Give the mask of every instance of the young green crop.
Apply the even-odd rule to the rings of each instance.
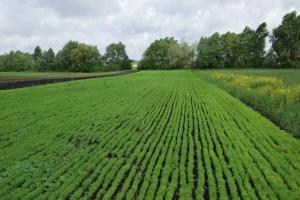
[[[200,78],[192,71],[146,71],[119,77],[115,77],[77,81],[0,92],[0,199],[179,199],[298,199],[300,186],[300,145],[299,141],[279,129],[265,118],[222,90]]]

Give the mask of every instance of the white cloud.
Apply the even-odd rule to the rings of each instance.
[[[57,51],[69,40],[76,40],[95,45],[104,53],[105,48],[109,43],[121,41],[126,44],[128,53],[131,58],[139,59],[147,46],[155,39],[167,36],[174,36],[178,39],[184,39],[190,42],[197,40],[202,36],[208,35],[217,31],[223,33],[227,31],[239,32],[247,25],[254,28],[264,21],[267,22],[269,30],[270,30],[279,24],[283,15],[288,12],[293,10],[300,11],[300,1],[296,0],[254,0],[250,1],[242,0],[216,0],[212,1],[202,0],[188,0],[184,1],[178,0],[85,0],[0,0],[0,53],[18,49],[26,51],[32,52],[35,46],[39,45],[44,49],[52,47]]]

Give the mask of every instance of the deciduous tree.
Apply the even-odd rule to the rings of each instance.
[[[108,66],[108,68],[114,68],[123,70],[130,69],[131,69],[131,61],[128,56],[126,52],[126,47],[123,43],[119,42],[120,43],[113,43],[107,46],[105,55],[104,56],[105,61]]]
[[[273,30],[273,33],[271,37],[272,47],[273,49],[276,53],[278,57],[278,64],[283,67],[300,67],[300,15],[298,15],[295,11],[290,13],[289,13],[284,16],[281,24]]]
[[[56,59],[55,54],[52,48],[49,48],[47,51],[43,52],[42,57],[41,55],[40,68],[39,70],[42,71],[54,71],[56,68]]]

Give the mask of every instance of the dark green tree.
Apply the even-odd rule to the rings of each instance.
[[[107,67],[113,69],[117,69],[124,70],[131,69],[131,61],[128,56],[126,52],[126,48],[124,44],[120,42],[118,43],[113,43],[107,46],[105,56],[104,54],[105,63],[109,66]]]
[[[146,50],[143,55],[142,59],[139,64],[138,68],[141,69],[170,69],[172,68],[170,58],[170,47],[174,46],[179,43],[172,37],[167,37],[162,39],[156,40],[150,44],[150,45]]]
[[[228,32],[221,36],[222,43],[223,45],[221,51],[221,56],[223,61],[224,67],[229,68],[235,67],[239,67],[239,62],[240,44],[240,38],[239,34],[234,33],[230,32]]]
[[[85,44],[79,44],[77,48],[72,50],[70,56],[70,63],[71,61],[70,69],[71,71],[80,72],[78,71],[84,72],[88,72],[100,70],[101,62],[101,56],[96,46],[93,46]]]
[[[264,58],[264,61],[263,66],[266,67],[272,68],[276,67],[280,67],[279,66],[277,62],[277,55],[275,51],[271,48],[271,50],[270,48]]]
[[[295,11],[290,13],[289,13],[284,16],[281,24],[273,30],[273,33],[271,37],[272,48],[276,53],[278,57],[277,60],[278,60],[278,64],[283,67],[300,67],[300,15],[298,15]]]
[[[240,35],[240,40],[239,57],[239,67],[251,67],[253,64],[254,59],[255,61],[255,52],[254,54],[255,48],[255,30],[250,28],[251,27],[246,26]]]
[[[52,71],[56,69],[56,59],[55,54],[52,48],[49,48],[47,51],[43,52],[42,57],[41,55],[40,68],[39,70],[44,71]]]
[[[201,68],[213,68],[220,67],[224,66],[221,54],[222,48],[222,40],[219,33],[215,33],[210,37],[202,37],[199,42],[197,50],[197,65]]]
[[[35,63],[31,54],[27,53],[24,53],[20,51],[11,51],[10,53],[6,54],[0,56],[0,70],[3,71],[25,71],[34,70],[35,64]]]
[[[169,61],[170,68],[174,69],[187,68],[191,68],[194,56],[194,54],[195,50],[193,45],[190,45],[186,42],[183,41],[179,43],[178,42],[174,43],[170,43],[168,50],[167,57]]]
[[[42,55],[42,50],[38,45],[34,50],[33,57],[36,62],[38,62],[40,59]]]
[[[267,36],[268,38],[269,33],[267,29],[267,25],[264,21],[264,23],[260,24],[256,30],[255,33],[255,41],[253,50],[254,56],[254,60],[252,60],[252,66],[257,67],[262,67],[263,65],[266,52],[265,53],[266,41]]]
[[[264,62],[265,51],[266,43],[266,38],[268,37],[267,24],[265,23],[261,23],[256,30],[246,26],[242,32],[238,35],[239,39],[239,43],[238,41],[239,46],[235,48],[234,58],[235,62],[230,64],[235,66],[244,67],[262,67]]]
[[[42,49],[38,46],[36,47],[35,47],[33,55],[32,54],[35,64],[35,69],[39,70],[41,67],[41,63]]]
[[[57,56],[57,70],[62,71],[71,71],[72,62],[71,57],[72,51],[78,48],[79,44],[77,41],[68,41],[58,53]]]
[[[263,66],[265,53],[266,39],[268,32],[266,27],[266,23],[262,23],[256,30],[250,28],[246,26],[243,31],[239,34],[228,32],[222,35],[215,33],[208,37],[202,37],[198,44],[196,60],[196,65],[201,68],[214,68],[218,67],[220,68],[225,67],[229,68],[234,67],[259,67]]]
[[[57,63],[57,70],[62,71],[73,71],[77,72],[81,71],[85,72],[101,70],[102,61],[101,56],[96,46],[93,46],[82,43],[80,43],[76,41],[69,41],[69,42],[65,44],[63,48],[59,51],[56,57]]]

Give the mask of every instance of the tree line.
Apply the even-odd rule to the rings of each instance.
[[[183,41],[178,41],[172,37],[168,37],[156,40],[150,44],[144,53],[142,58],[138,65],[138,69],[169,69],[192,68],[245,68],[250,67],[254,68],[265,67],[289,67],[300,68],[300,17],[294,10],[284,16],[280,25],[273,29],[271,33],[268,32],[266,23],[262,23],[255,29],[246,26],[241,33],[228,32],[224,34],[215,33],[210,36],[200,38],[199,42],[193,44],[189,44]],[[131,69],[131,61],[126,52],[126,46],[122,43],[113,43],[107,46],[105,54],[102,56],[96,46],[86,44],[75,41],[68,41],[57,54],[51,49],[44,51],[38,46],[35,49],[33,54],[17,51],[12,51],[6,54],[0,55],[0,71],[23,71],[27,70],[48,71],[65,71],[84,72],[101,71],[122,70]],[[269,39],[271,46],[266,52],[266,40]]]
[[[102,56],[96,46],[86,44],[75,41],[68,41],[63,47],[56,55],[52,48],[50,48],[44,52],[38,45],[34,50],[33,54],[28,53],[19,51],[12,51],[6,54],[0,55],[0,71],[61,71],[84,72],[101,71],[124,70],[131,69],[131,61],[128,56],[126,52],[126,48],[124,44],[120,42],[118,43],[113,43],[107,46],[105,54]]]
[[[201,37],[198,43],[190,45],[184,42],[179,42],[172,37],[168,37],[154,41],[146,50],[143,55],[142,59],[139,64],[139,69],[167,69],[190,68],[245,68],[249,67],[253,68],[266,67],[286,67],[300,68],[300,16],[294,10],[284,16],[280,25],[274,29],[271,33],[268,32],[266,23],[262,23],[255,29],[246,26],[241,33],[228,32],[224,34],[215,33],[208,37]],[[266,40],[269,38],[271,46],[266,52]]]

